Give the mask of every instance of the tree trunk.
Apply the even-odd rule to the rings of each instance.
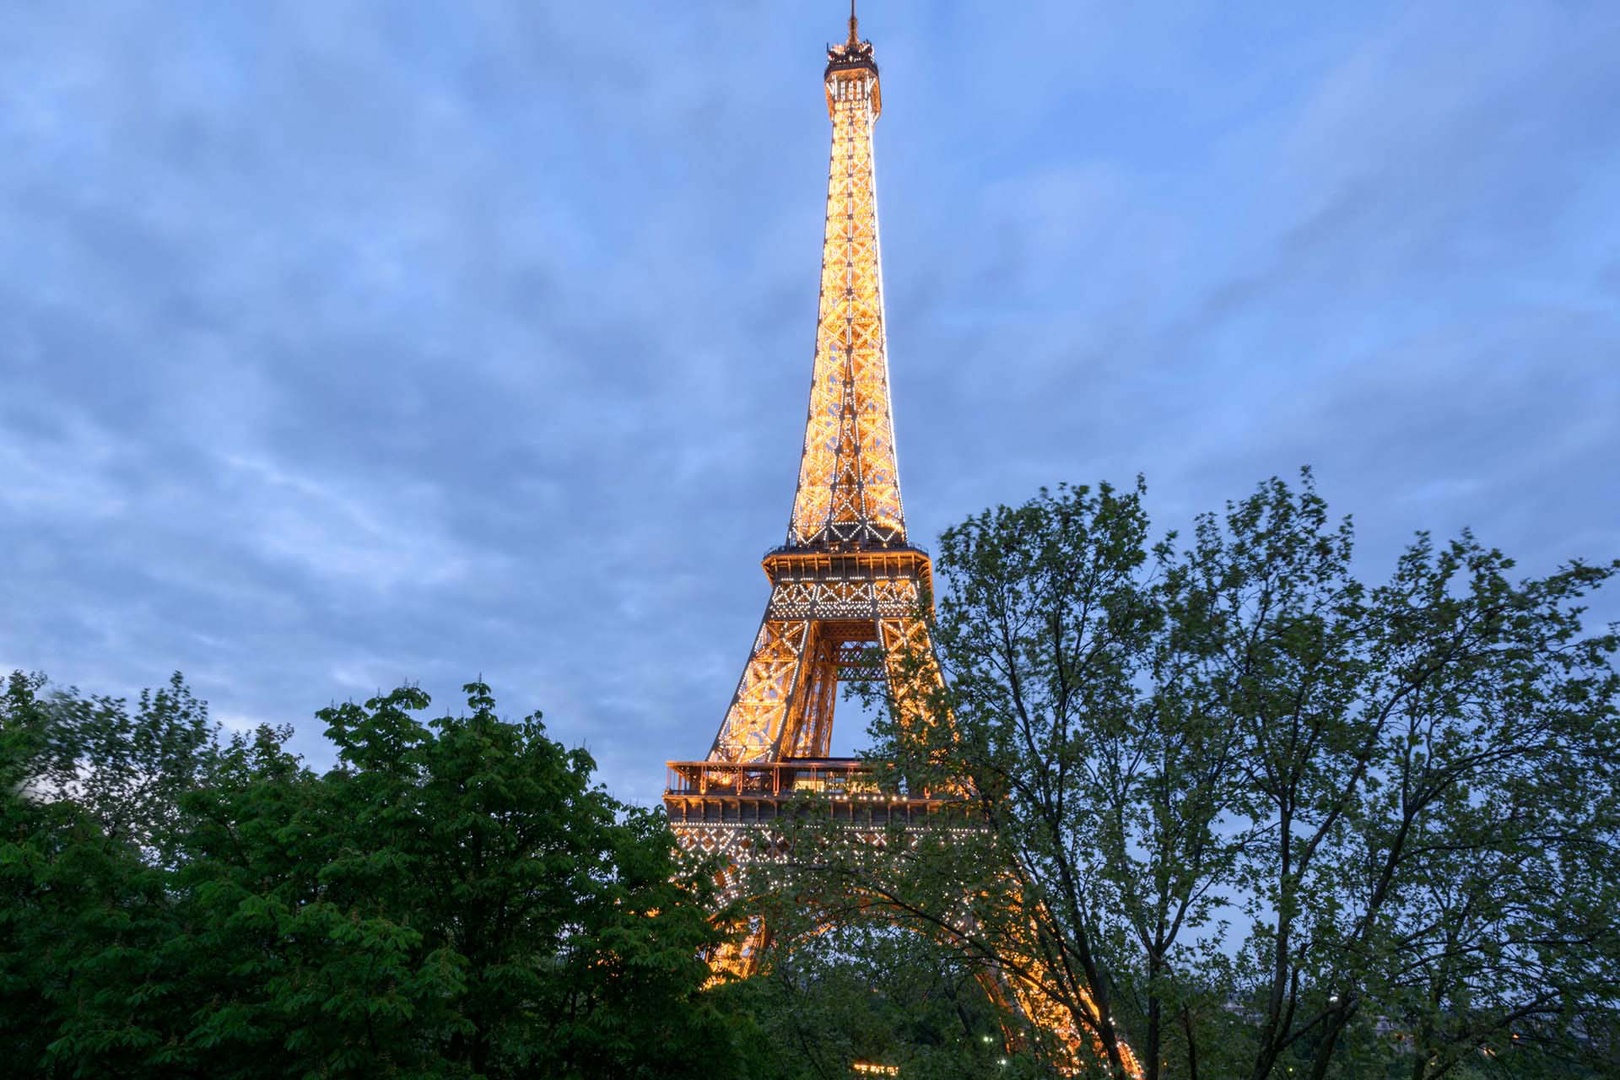
[[[1161,1024],[1162,1004],[1158,988],[1158,981],[1162,973],[1163,964],[1160,956],[1156,954],[1149,957],[1149,982],[1147,1016],[1147,1028],[1143,1046],[1143,1062],[1146,1080],[1159,1080],[1161,1068]]]

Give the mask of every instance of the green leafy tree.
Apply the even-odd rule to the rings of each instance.
[[[1041,1074],[1030,1057],[1006,1048],[998,1010],[969,964],[924,936],[878,921],[851,919],[810,927],[805,912],[785,903],[772,908],[779,941],[789,939],[792,947],[769,950],[770,963],[760,974],[724,989],[729,1004],[757,1030],[755,1054],[747,1074],[754,1080],[843,1080],[857,1061],[896,1067],[907,1080],[975,1080],[987,1076],[1021,1080]]]
[[[515,724],[499,720],[487,686],[468,685],[470,715],[421,723],[411,715],[428,704],[425,694],[408,687],[371,701],[322,710],[340,767],[315,781],[262,748],[253,751],[270,766],[246,769],[253,782],[200,792],[191,801],[200,826],[182,882],[202,925],[220,934],[200,951],[217,957],[215,978],[229,1007],[216,1013],[206,1036],[250,1071],[267,1035],[310,1071],[340,1073],[383,1065],[402,1074],[575,1077],[708,1075],[725,1066],[727,1030],[699,989],[707,975],[698,951],[713,940],[700,880],[678,875],[667,830],[656,817],[620,805],[590,781],[591,759],[546,738],[537,715]],[[271,967],[240,992],[229,993],[237,966],[260,958]],[[255,822],[254,836],[241,833],[242,821]]]
[[[592,759],[547,738],[538,714],[515,723],[500,719],[487,686],[470,684],[468,714],[421,722],[427,696],[413,688],[321,711],[340,761],[319,776],[284,749],[286,730],[267,729],[219,743],[181,682],[124,716],[122,703],[41,698],[39,680],[11,680],[0,742],[7,750],[6,847],[0,851],[0,1035],[24,1071],[65,1075],[620,1077],[728,1076],[738,1068],[737,1021],[715,1007],[699,952],[716,938],[707,914],[713,895],[701,868],[677,865],[671,836],[659,816],[619,804],[591,780]],[[68,746],[105,748],[113,777],[95,776],[100,750],[80,754],[71,785],[59,770]],[[166,724],[178,736],[158,753],[143,731]],[[176,792],[176,805],[160,813],[146,802],[159,787]]]
[[[1582,602],[1620,569],[1575,562],[1544,578],[1513,581],[1511,561],[1466,535],[1442,547],[1420,535],[1385,585],[1367,586],[1353,573],[1351,524],[1331,520],[1307,473],[1298,489],[1273,479],[1221,514],[1199,517],[1190,542],[1152,541],[1141,490],[1066,488],[981,514],[943,534],[937,564],[946,585],[934,631],[947,681],[928,724],[888,715],[877,723],[873,761],[890,764],[898,787],[974,792],[973,829],[898,839],[884,859],[830,841],[795,858],[806,886],[831,899],[879,904],[992,970],[1029,977],[1122,1074],[1121,1040],[1136,1048],[1146,1075],[1361,1075],[1388,1070],[1417,1078],[1522,1060],[1530,1043],[1571,1060],[1601,1052],[1619,1006],[1613,916],[1620,876],[1615,634],[1583,631]]]
[[[62,730],[64,716],[104,725],[117,707],[64,710],[65,695],[43,694],[44,679],[19,673],[10,676],[0,708],[0,1047],[10,1067],[30,1074],[118,1075],[127,1060],[149,1053],[164,1038],[145,1010],[144,994],[154,981],[156,955],[178,931],[161,872],[144,860],[131,828],[113,835],[95,810],[126,827],[138,819],[108,796],[87,807],[70,798],[52,797],[70,733]],[[129,731],[127,716],[112,721]],[[133,749],[121,762],[138,756]]]

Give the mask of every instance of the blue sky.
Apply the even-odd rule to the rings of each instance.
[[[843,35],[839,2],[157,2],[0,0],[0,670],[36,669],[86,690],[128,693],[181,669],[227,726],[290,722],[313,763],[330,761],[313,710],[413,679],[447,707],[481,673],[511,714],[542,708],[554,736],[589,746],[619,796],[656,801],[666,760],[703,754],[732,692],[767,593],[756,560],[786,532],[810,368],[828,132],[821,88],[822,45]],[[912,538],[1046,484],[1147,476],[1155,519],[1167,527],[1309,462],[1334,510],[1355,515],[1365,573],[1378,578],[1413,531],[1471,528],[1533,571],[1620,552],[1620,5],[1608,3],[1240,4],[867,0],[861,19],[884,74],[878,162],[897,435]],[[847,717],[834,745],[860,741]]]

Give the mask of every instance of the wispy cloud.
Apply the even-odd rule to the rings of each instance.
[[[0,447],[0,661],[119,693],[184,670],[230,725],[299,722],[299,747],[324,761],[315,707],[416,679],[448,707],[480,672],[514,713],[543,707],[555,735],[591,746],[616,791],[656,799],[664,759],[703,752],[732,689],[766,594],[754,565],[784,532],[808,381],[827,135],[818,49],[840,22],[818,6],[433,4],[11,4],[0,53]],[[1329,12],[1042,3],[1012,9],[905,1],[862,14],[886,80],[878,153],[897,420],[910,521],[923,543],[952,518],[1050,482],[1146,474],[1167,523],[1312,461],[1336,507],[1357,513],[1371,564],[1418,528],[1474,526],[1539,569],[1571,553],[1615,553],[1620,351],[1617,225],[1620,15],[1604,4],[1357,5]]]

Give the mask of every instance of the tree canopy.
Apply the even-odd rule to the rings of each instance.
[[[1377,584],[1360,575],[1349,520],[1333,520],[1307,473],[1295,486],[1273,479],[1180,536],[1153,536],[1142,489],[1065,487],[972,517],[941,537],[937,656],[912,657],[903,692],[875,720],[871,765],[881,786],[956,796],[949,811],[879,838],[789,813],[755,884],[779,942],[761,979],[715,986],[701,957],[747,909],[718,913],[715,867],[680,857],[662,814],[621,804],[594,782],[591,757],[550,740],[539,715],[503,720],[487,685],[469,683],[466,712],[423,721],[429,698],[413,686],[319,711],[337,763],[320,773],[287,750],[288,728],[223,735],[179,678],[133,703],[49,687],[41,677],[13,673],[0,697],[0,1047],[10,1070],[40,1076],[733,1078],[841,1078],[855,1059],[902,1066],[908,1078],[1051,1075],[1062,1028],[1077,1032],[1099,1074],[1123,1074],[1129,1047],[1149,1077],[1603,1076],[1620,1065],[1620,634],[1593,625],[1583,606],[1620,568],[1573,561],[1544,576],[1515,578],[1512,560],[1466,533],[1443,544],[1419,534]]]
[[[705,1077],[733,1075],[739,1061],[734,1025],[701,990],[708,974],[699,953],[714,941],[708,877],[680,865],[660,816],[619,804],[592,781],[592,759],[547,738],[538,714],[514,723],[499,719],[488,686],[468,685],[468,714],[421,722],[428,696],[413,687],[319,712],[339,755],[336,767],[319,776],[286,751],[284,729],[222,739],[180,681],[136,704],[57,691],[21,674],[11,677],[0,713],[0,1040],[10,1068],[36,1075]]]
[[[1608,1073],[1620,1060],[1620,934],[1620,682],[1613,665],[1617,634],[1583,625],[1583,603],[1620,568],[1574,561],[1546,576],[1514,580],[1512,560],[1466,533],[1444,544],[1419,534],[1379,585],[1358,576],[1350,520],[1332,520],[1307,471],[1296,487],[1274,479],[1220,513],[1200,516],[1189,538],[1153,537],[1142,489],[1066,487],[975,516],[943,534],[936,566],[945,582],[934,631],[945,676],[926,722],[891,708],[876,722],[872,761],[897,787],[973,793],[972,828],[942,819],[939,833],[895,837],[884,857],[824,835],[799,849],[795,887],[914,926],[1003,978],[1024,979],[1124,1070],[1112,1046],[1134,1046],[1147,1076],[1403,1075],[1420,1078],[1498,1070]]]

